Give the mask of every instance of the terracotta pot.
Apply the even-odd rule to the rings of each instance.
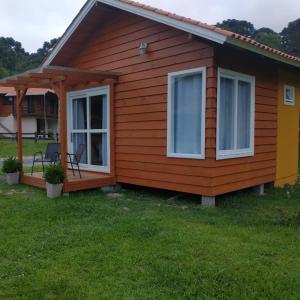
[[[57,198],[61,196],[62,191],[63,187],[63,184],[51,184],[47,182],[46,185],[47,193],[47,197],[53,199],[53,198]]]
[[[8,173],[6,174],[6,178],[7,184],[12,185],[13,185],[19,184],[19,172],[14,172],[16,173]]]

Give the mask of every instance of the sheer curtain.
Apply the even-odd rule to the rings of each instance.
[[[238,81],[238,104],[237,127],[237,148],[240,149],[246,149],[250,147],[250,133],[251,123],[250,119],[251,113],[251,86],[250,82]]]
[[[202,74],[196,74],[175,78],[173,82],[173,119],[173,152],[183,154],[201,154],[201,132],[202,126],[201,122],[202,118]]]
[[[102,136],[102,158],[103,166],[107,166],[108,164],[108,137],[107,133],[103,133]],[[103,96],[102,105],[103,105],[102,110],[102,129],[107,129],[108,127],[108,121],[107,116],[108,118],[107,107],[107,96]]]
[[[73,129],[86,129],[87,127],[87,113],[86,102],[86,98],[81,98],[79,99],[74,99],[73,102]]]
[[[235,89],[234,85],[234,80],[222,77],[221,76],[220,83],[220,89],[219,118],[219,150],[230,150],[234,148],[234,135],[235,113],[235,95],[234,91]]]

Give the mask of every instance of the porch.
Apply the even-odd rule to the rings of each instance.
[[[58,66],[46,66],[0,80],[0,86],[11,87],[15,88],[16,92],[16,105],[18,148],[18,158],[23,164],[22,137],[22,125],[23,101],[29,88],[45,88],[52,89],[56,94],[58,98],[59,108],[59,128],[60,160],[66,174],[66,178],[64,182],[64,192],[71,192],[108,186],[115,184],[114,141],[114,86],[120,74],[114,72],[85,70]],[[80,168],[82,172],[81,179],[76,171],[74,176],[68,166],[67,157],[67,153],[74,153],[79,143],[85,144],[85,154],[80,164]],[[21,173],[21,183],[40,188],[45,188],[46,184],[42,173],[38,172],[31,174]],[[78,115],[77,120],[72,116],[76,113]]]
[[[93,172],[81,171],[81,179],[76,171],[74,176],[71,170],[66,171],[66,179],[64,183],[64,187],[63,190],[65,193],[91,189],[114,185],[115,183],[115,177],[111,175],[107,174]],[[22,174],[21,179],[21,183],[43,189],[47,188],[46,187],[46,183],[43,177],[43,172],[36,172],[32,174],[34,175],[28,174]]]

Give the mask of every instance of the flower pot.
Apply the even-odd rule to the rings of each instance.
[[[47,197],[52,199],[55,198],[60,197],[62,192],[63,184],[51,184],[47,182],[46,185],[47,193]]]
[[[12,185],[13,185],[19,184],[19,172],[14,172],[16,173],[8,173],[6,174],[6,178],[7,184]]]

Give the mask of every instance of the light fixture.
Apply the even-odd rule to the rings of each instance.
[[[148,48],[148,44],[146,42],[142,42],[139,47],[139,50],[140,56],[144,56],[146,53]]]

